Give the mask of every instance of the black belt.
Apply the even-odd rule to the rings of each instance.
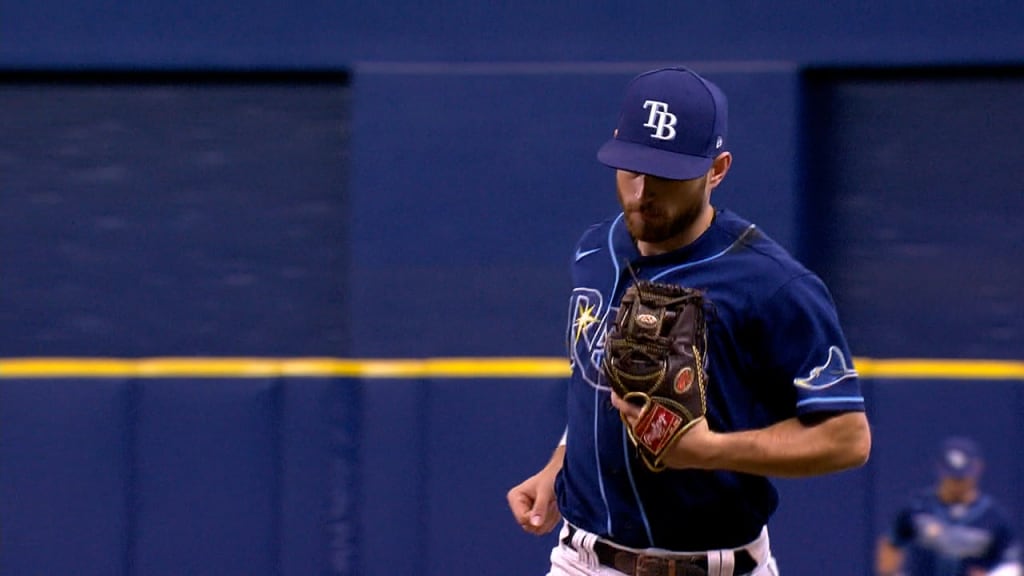
[[[708,559],[706,554],[675,555],[668,557],[646,555],[619,549],[599,540],[594,543],[593,550],[599,563],[631,576],[708,576]],[[734,554],[734,576],[740,576],[751,573],[757,568],[757,562],[746,549],[737,549]],[[572,542],[572,537],[577,529],[569,524],[567,536],[562,539],[561,543],[571,548],[576,549]]]

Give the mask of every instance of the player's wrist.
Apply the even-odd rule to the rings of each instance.
[[[726,444],[728,440],[727,436],[728,435],[710,430],[706,420],[699,425],[700,439],[700,455],[695,464],[699,468],[707,470],[720,470],[729,469],[729,464],[726,459],[729,454]]]
[[[724,436],[709,429],[706,419],[701,419],[689,430],[677,437],[663,458],[663,462],[667,467],[675,469],[696,469],[711,470],[723,468],[721,457],[725,450],[720,446]]]
[[[550,459],[543,469],[542,472],[552,476],[556,476],[563,466],[566,447],[564,444],[561,444],[556,447]]]

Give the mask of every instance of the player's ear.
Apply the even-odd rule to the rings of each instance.
[[[708,178],[709,183],[712,188],[718,185],[725,177],[731,165],[732,159],[731,153],[726,151],[721,153],[714,159]]]

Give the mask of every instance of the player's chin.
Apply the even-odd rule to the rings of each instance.
[[[660,235],[658,230],[662,227],[660,221],[655,217],[649,216],[645,216],[638,212],[633,212],[627,216],[627,227],[630,233],[635,239],[643,241],[655,241]]]
[[[627,226],[632,236],[637,240],[654,243],[664,241],[673,237],[676,232],[673,219],[661,212],[653,211],[638,211],[630,212],[627,216]]]

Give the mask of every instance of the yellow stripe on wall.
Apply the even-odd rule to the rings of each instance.
[[[565,377],[570,373],[567,361],[561,358],[452,358],[406,359],[274,358],[183,358],[164,357],[139,359],[89,358],[20,358],[0,359],[0,378],[141,378],[168,378],[173,377],[206,378],[248,378],[285,376],[301,377],[417,378],[422,377],[449,378],[539,378]]]
[[[897,359],[881,359],[855,358],[855,365],[861,377],[870,378],[915,379],[1013,380],[1024,380],[1024,362],[992,360]]]
[[[16,358],[0,359],[0,378],[247,378],[287,376],[292,377],[427,378],[557,378],[569,376],[569,367],[566,359],[537,357],[497,358],[366,359],[314,358],[181,358],[170,357],[129,359],[105,358],[55,358]],[[857,357],[854,364],[862,378],[996,380],[1024,380],[1024,362],[991,360],[897,359],[876,359]]]

